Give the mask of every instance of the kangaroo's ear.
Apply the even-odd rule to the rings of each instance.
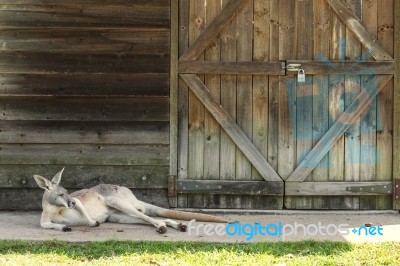
[[[46,190],[50,190],[52,187],[52,183],[50,181],[43,177],[39,175],[35,175],[33,176],[35,180],[39,187]]]
[[[64,168],[54,176],[51,182],[53,184],[57,185],[59,184],[61,180],[62,174],[65,168]]]

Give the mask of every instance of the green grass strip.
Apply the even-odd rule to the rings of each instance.
[[[0,241],[0,265],[88,265],[177,265],[181,266],[186,265],[274,265],[278,264],[287,265],[400,265],[400,242],[390,242],[371,244],[354,244],[342,242],[320,242],[314,241],[292,242],[280,242],[274,243],[270,242],[245,244],[219,244],[172,242],[149,242],[115,241],[79,243],[71,243],[59,241],[46,241],[42,242],[26,241]]]

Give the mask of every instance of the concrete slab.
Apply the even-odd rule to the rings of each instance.
[[[265,241],[283,241],[322,240],[357,242],[371,242],[400,241],[400,214],[396,211],[369,211],[365,212],[339,211],[270,211],[247,213],[227,210],[222,216],[237,222],[230,225],[191,222],[187,232],[179,232],[169,227],[167,234],[162,235],[156,232],[154,227],[147,225],[134,225],[106,223],[97,228],[83,227],[74,227],[72,232],[62,232],[54,230],[41,228],[39,224],[40,212],[12,212],[6,211],[0,212],[0,239],[37,240],[61,240],[74,242],[116,240],[130,240],[139,241],[143,240],[154,241],[195,241],[204,242],[243,243]]]

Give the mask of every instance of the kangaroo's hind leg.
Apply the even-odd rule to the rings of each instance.
[[[134,217],[139,218],[144,221],[155,226],[158,230],[156,230],[160,233],[165,233],[167,230],[167,224],[163,221],[158,220],[153,218],[146,215],[140,211],[131,203],[125,199],[120,197],[114,196],[108,196],[105,198],[105,202],[108,206],[118,210],[130,216]],[[114,218],[116,217],[115,215]]]
[[[111,214],[108,218],[107,221],[115,223],[132,224],[152,224],[142,219],[125,213],[119,212]],[[163,222],[168,226],[184,232],[186,231],[186,226],[181,223],[168,219],[154,219]]]

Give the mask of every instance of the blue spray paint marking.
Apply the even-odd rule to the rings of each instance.
[[[363,76],[367,75],[369,83],[364,86],[360,86],[363,84],[357,84],[361,89],[366,91],[371,103],[375,103],[376,98],[372,96],[377,93],[378,87],[376,73],[374,69],[370,69],[362,71],[352,71],[353,67],[368,59],[370,55],[369,51],[365,53],[354,64],[347,69],[344,69],[346,45],[346,40],[339,42],[340,49],[339,56],[342,60],[342,66],[339,70],[325,55],[318,55],[317,58],[326,65],[338,71],[338,72],[330,76],[329,93],[343,82],[342,77],[346,75],[352,75]],[[288,99],[288,106],[290,117],[290,122],[293,138],[297,141],[313,141],[313,134],[309,134],[297,129],[297,121],[296,102],[304,97],[313,97],[321,93],[322,88],[321,84],[314,83],[313,79],[308,77],[306,72],[306,82],[298,84],[296,78],[287,80],[286,87]],[[330,121],[336,121],[341,114],[345,112],[345,97],[355,98],[354,92],[343,92],[340,96],[339,106],[335,106],[337,117],[332,117],[332,113],[329,111]],[[366,156],[349,156],[349,158],[346,157],[346,163],[364,163],[368,164],[375,163],[375,158]],[[376,159],[380,158],[379,152],[375,146],[367,145],[361,145],[361,154],[376,154]],[[382,127],[380,116],[381,117],[379,105],[379,101],[377,101],[377,113],[376,122],[377,120],[376,130],[380,130]],[[361,123],[368,124],[369,116],[368,112],[362,117],[354,125]],[[373,127],[360,127],[361,134],[366,134],[375,130]],[[329,168],[329,162],[319,163],[318,168]],[[299,155],[298,161],[300,162],[309,151],[305,151],[304,153]],[[348,114],[353,112],[360,106],[356,105],[353,109],[346,110]],[[312,93],[304,93],[304,91],[311,91],[306,87],[313,87],[314,91],[311,90]],[[319,132],[319,139],[327,132]],[[312,112],[312,106],[308,106],[310,112]],[[351,143],[346,144],[351,146]]]

